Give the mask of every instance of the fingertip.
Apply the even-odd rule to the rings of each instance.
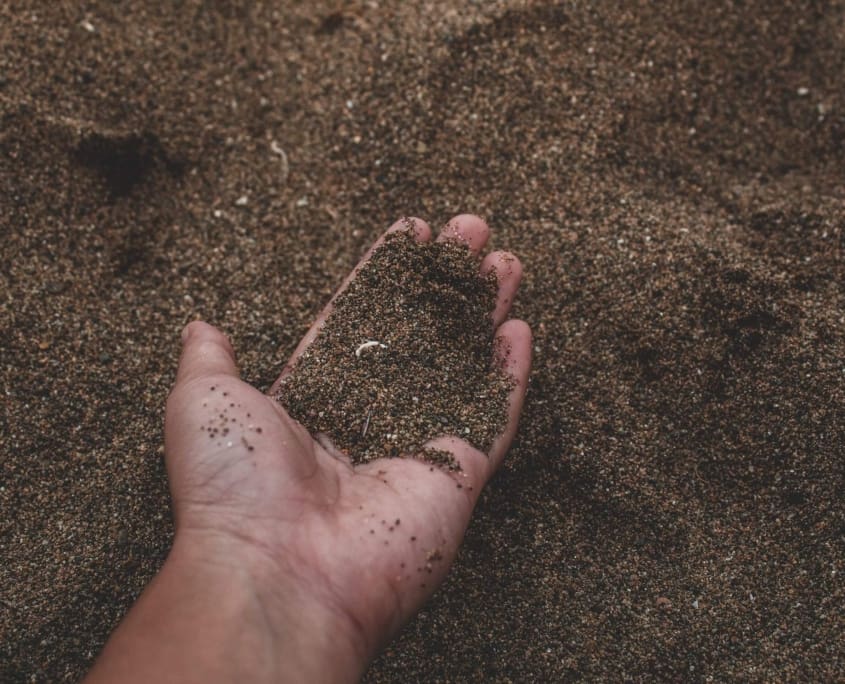
[[[480,269],[482,274],[486,274],[492,271],[496,272],[498,282],[505,280],[521,280],[523,268],[521,263],[517,256],[510,252],[501,250],[496,250],[487,255],[483,260]]]
[[[472,252],[477,254],[484,246],[490,237],[490,230],[488,225],[481,217],[471,214],[460,214],[451,219],[443,228],[438,237],[438,241],[455,240],[465,244]]]
[[[185,382],[200,377],[221,374],[237,376],[237,371],[234,350],[227,336],[215,327],[201,321],[193,321],[184,328],[181,335],[183,348],[177,373],[177,382]]]
[[[530,346],[533,334],[529,325],[523,320],[515,318],[504,322],[496,329],[496,337],[506,338],[511,343],[517,345],[521,348],[525,346],[526,350],[530,352]]]
[[[222,335],[218,330],[206,322],[199,320],[194,320],[185,325],[181,334],[181,338],[183,345],[188,343],[192,339],[196,339],[197,336],[206,336],[216,332]]]
[[[430,227],[427,222],[417,217],[408,216],[402,218],[393,224],[386,232],[389,233],[408,231],[412,232],[417,242],[426,242],[430,240],[432,232]]]

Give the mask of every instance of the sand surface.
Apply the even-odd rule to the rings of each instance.
[[[481,213],[494,228],[493,246],[517,252],[527,273],[514,311],[536,330],[535,364],[522,428],[505,466],[483,496],[448,584],[372,666],[367,681],[831,681],[845,679],[845,202],[845,10],[842,2],[563,2],[307,2],[60,3],[39,1],[0,4],[0,681],[75,681],[167,553],[171,532],[161,435],[164,401],[174,374],[181,325],[199,315],[231,334],[246,379],[267,389],[311,320],[367,246],[400,215],[420,215],[436,226],[462,210]]]

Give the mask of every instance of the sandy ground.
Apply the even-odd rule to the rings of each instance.
[[[194,0],[182,3],[20,2],[0,6],[0,376],[3,393],[0,460],[0,681],[76,681],[167,552],[171,531],[160,435],[164,400],[173,379],[180,327],[199,315],[232,335],[246,379],[267,389],[315,314],[370,242],[397,217],[412,213],[436,224],[463,210],[482,213],[494,228],[493,246],[517,252],[527,274],[514,311],[536,330],[535,365],[521,431],[505,466],[482,498],[459,560],[442,591],[371,668],[367,681],[830,681],[845,678],[845,503],[845,260],[845,11],[841,2],[654,3],[568,2],[247,2]]]

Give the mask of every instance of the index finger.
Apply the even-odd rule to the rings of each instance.
[[[334,303],[337,298],[349,285],[363,266],[383,243],[386,236],[392,233],[406,231],[412,231],[415,239],[419,242],[428,242],[431,238],[431,230],[428,224],[421,219],[414,217],[405,217],[393,224],[367,251],[355,267],[344,280],[330,300],[317,317],[312,325],[306,333],[283,368],[279,376],[267,393],[271,395],[276,393],[283,379],[291,372],[296,361],[309,345],[315,340],[326,320],[334,308]]]

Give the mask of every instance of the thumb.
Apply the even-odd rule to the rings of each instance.
[[[215,327],[200,321],[195,321],[188,324],[182,331],[182,339],[183,347],[176,378],[176,384],[185,383],[199,378],[216,375],[229,375],[237,378],[239,376],[235,361],[233,348],[227,337]]]

